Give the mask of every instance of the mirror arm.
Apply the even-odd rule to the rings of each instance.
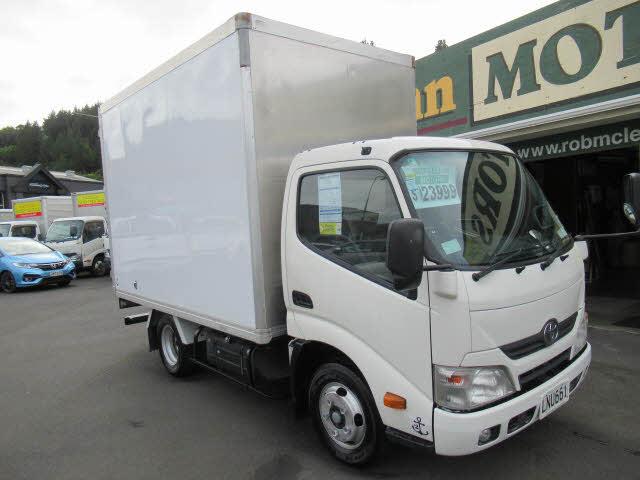
[[[438,264],[432,260],[428,258],[425,257],[427,260],[437,264],[433,265],[429,265],[423,266],[423,271],[447,271],[447,272],[455,270],[453,265],[451,264]]]
[[[631,238],[640,237],[640,229],[633,232],[628,232],[605,234],[590,234],[578,235],[574,236],[574,241],[580,241],[594,239],[608,239]]]

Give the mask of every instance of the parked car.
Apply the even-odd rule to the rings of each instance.
[[[75,267],[72,261],[68,260],[62,253],[53,250],[47,246],[32,239],[16,237],[2,237],[0,241],[0,289],[7,293],[13,293],[19,288],[23,288],[49,284],[56,284],[60,286],[67,286],[75,277]]]

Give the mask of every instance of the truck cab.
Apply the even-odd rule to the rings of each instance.
[[[103,216],[82,216],[80,217],[69,217],[56,219],[50,226],[45,237],[45,242],[47,246],[62,253],[74,263],[77,271],[89,271],[95,276],[102,276],[107,274],[109,270],[109,262],[104,240],[106,232],[106,222]]]
[[[10,221],[0,222],[0,237],[22,237],[37,240],[41,240],[41,234],[38,222],[28,221],[21,221],[17,220],[15,221]]]
[[[434,447],[437,454],[459,455],[477,452],[503,441],[566,402],[584,380],[592,353],[588,343],[583,262],[587,255],[586,246],[568,234],[532,177],[508,148],[486,142],[444,138],[410,137],[350,143],[315,149],[297,155],[289,170],[283,208],[281,251],[284,293],[292,359],[297,363],[296,397],[308,405],[334,454],[350,462],[362,455],[369,433],[357,423],[376,422],[377,415],[390,436]],[[327,370],[319,381],[300,372],[317,369],[318,358],[344,358],[372,393],[369,399],[337,368]],[[376,405],[366,414],[368,400]]]

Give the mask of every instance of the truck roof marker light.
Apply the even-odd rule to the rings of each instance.
[[[406,409],[406,399],[394,393],[386,392],[384,396],[384,405],[389,408],[402,410]]]

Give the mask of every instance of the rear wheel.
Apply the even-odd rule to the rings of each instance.
[[[17,288],[15,279],[11,273],[12,272],[4,271],[0,276],[0,288],[3,292],[8,293],[14,293]]]
[[[354,465],[364,464],[372,460],[383,442],[382,426],[374,401],[366,384],[356,373],[341,364],[330,363],[321,366],[313,376],[309,389],[309,403],[315,427],[322,440],[334,456],[346,463]]]
[[[158,322],[157,329],[157,337],[159,340],[159,353],[162,361],[165,367],[170,374],[178,377],[185,376],[191,373],[193,369],[193,365],[189,358],[189,348],[181,342],[180,338],[174,323],[170,318],[164,317]]]
[[[106,275],[108,268],[103,256],[98,256],[93,260],[91,272],[93,276],[100,277]]]

